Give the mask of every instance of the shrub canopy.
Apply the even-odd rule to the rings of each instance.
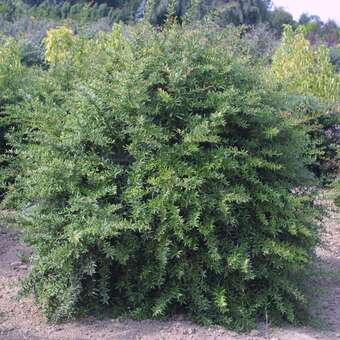
[[[196,321],[243,328],[253,325],[257,317],[268,315],[271,320],[287,319],[293,323],[304,300],[298,277],[311,260],[318,238],[314,222],[313,204],[306,192],[293,190],[310,184],[311,176],[306,169],[309,142],[305,133],[292,115],[284,111],[284,98],[278,90],[266,81],[263,70],[238,54],[235,39],[231,39],[226,30],[187,29],[168,24],[160,33],[146,24],[142,24],[127,33],[124,27],[116,26],[111,34],[102,34],[93,40],[75,39],[70,51],[42,76],[38,84],[40,93],[27,100],[20,110],[27,123],[28,144],[23,146],[19,155],[23,170],[16,183],[16,190],[20,192],[21,223],[34,250],[33,265],[28,278],[24,281],[23,292],[32,293],[50,320],[69,318],[81,311],[96,310],[107,306],[117,315],[127,315],[137,318],[162,317],[181,310]]]

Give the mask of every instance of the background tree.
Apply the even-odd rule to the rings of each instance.
[[[281,34],[283,30],[285,25],[293,25],[294,23],[293,16],[288,12],[281,7],[279,7],[270,12],[269,18],[270,26],[273,30]]]

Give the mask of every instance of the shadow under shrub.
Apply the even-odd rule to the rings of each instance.
[[[87,43],[76,39],[68,60],[53,65],[42,78],[42,93],[28,101],[22,115],[29,124],[29,143],[19,152],[23,171],[17,179],[16,190],[20,191],[22,199],[18,204],[20,219],[34,252],[32,269],[23,283],[23,293],[33,293],[49,320],[56,321],[72,317],[81,312],[108,307],[116,314],[138,318],[161,318],[181,310],[194,320],[205,324],[216,323],[241,329],[251,327],[257,319],[268,315],[270,320],[297,321],[305,300],[300,286],[303,269],[311,262],[318,239],[312,195],[296,188],[306,188],[311,182],[312,176],[306,169],[309,144],[306,134],[293,116],[284,113],[283,96],[261,77],[264,70],[249,63],[247,58],[238,55],[232,45],[225,47],[228,31],[208,31],[199,27],[194,30],[170,26],[159,32],[146,25],[138,25],[133,33],[123,34],[117,25],[111,34],[104,34]],[[67,89],[63,84],[63,76],[67,77]]]

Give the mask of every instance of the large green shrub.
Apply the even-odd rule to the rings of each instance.
[[[144,25],[135,28],[135,33],[123,33],[118,25],[111,34],[104,34],[89,43],[81,39],[75,39],[72,53],[55,64],[41,79],[40,94],[28,100],[21,113],[29,125],[29,143],[19,152],[23,171],[15,183],[23,201],[19,203],[21,221],[34,252],[32,269],[23,284],[23,293],[33,293],[49,319],[54,321],[71,317],[82,311],[97,310],[106,306],[116,315],[128,315],[136,318],[163,317],[180,310],[196,321],[204,323],[216,323],[239,328],[251,327],[258,317],[268,316],[271,321],[282,319],[294,322],[305,301],[300,285],[303,270],[310,262],[318,239],[312,200],[302,189],[310,183],[311,175],[306,169],[308,141],[305,133],[292,115],[284,112],[283,96],[262,77],[264,71],[237,54],[226,31],[208,31],[204,28],[188,31],[175,26],[165,27],[160,33]],[[61,79],[67,76],[67,88]]]

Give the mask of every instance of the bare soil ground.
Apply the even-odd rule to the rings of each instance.
[[[330,201],[324,201],[330,206],[332,211],[330,217],[325,218],[324,246],[317,249],[321,260],[316,266],[322,270],[310,280],[313,287],[321,289],[321,293],[316,294],[314,307],[310,311],[321,320],[319,327],[287,327],[277,328],[260,324],[257,329],[245,334],[238,334],[220,327],[201,327],[180,318],[165,322],[150,320],[140,322],[129,320],[117,320],[113,319],[99,320],[88,318],[59,325],[53,325],[46,323],[39,310],[30,299],[16,300],[17,289],[16,282],[27,272],[27,265],[18,259],[17,253],[30,255],[29,249],[20,243],[17,232],[0,227],[0,340],[47,340],[51,339],[62,340],[118,339],[123,340],[164,340],[197,339],[218,340],[222,339],[255,340],[262,339],[281,340],[340,339],[340,213],[334,207]]]

